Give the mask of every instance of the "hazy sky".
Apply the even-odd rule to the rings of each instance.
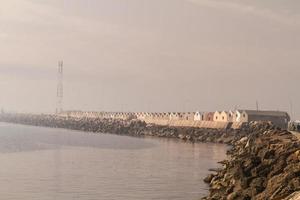
[[[257,99],[261,109],[290,110],[290,102],[292,102],[295,117],[300,118],[300,0],[294,0],[83,0],[2,0],[0,10],[0,106],[8,110],[42,112],[54,112],[56,104],[57,61],[63,58],[65,65],[64,90],[65,88],[64,109],[120,111],[177,111],[216,110],[240,108],[254,108]]]

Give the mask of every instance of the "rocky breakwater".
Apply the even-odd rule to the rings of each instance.
[[[233,148],[228,152],[231,159],[221,162],[224,168],[216,173],[208,176],[205,181],[210,184],[210,195],[202,199],[209,200],[268,200],[299,199],[300,195],[296,192],[300,190],[300,143],[297,138],[287,131],[280,130],[267,123],[253,123],[249,128],[249,135],[233,143]]]
[[[247,135],[247,127],[240,130],[227,129],[227,130],[186,127],[177,127],[163,126],[151,124],[147,124],[144,122],[136,120],[102,119],[104,118],[89,118],[83,117],[81,118],[65,117],[54,115],[44,115],[22,114],[0,114],[0,121],[4,122],[28,125],[39,126],[77,130],[99,133],[109,133],[122,135],[143,136],[150,136],[170,138],[175,138],[186,141],[195,142],[210,142],[232,144]]]
[[[222,161],[223,167],[213,174],[209,175],[205,180],[210,186],[210,192],[208,196],[202,199],[209,200],[274,200],[289,199],[294,200],[299,199],[300,195],[300,180],[300,141],[290,133],[279,129],[268,123],[252,123],[239,130],[228,129],[224,130],[184,127],[175,127],[155,125],[136,120],[127,120],[92,118],[76,118],[53,115],[10,114],[0,114],[0,121],[4,122],[28,125],[70,129],[84,131],[99,133],[109,133],[121,135],[127,135],[143,137],[148,136],[169,138],[173,138],[191,142],[205,142],[224,143],[228,144],[232,147],[228,152],[229,160]]]

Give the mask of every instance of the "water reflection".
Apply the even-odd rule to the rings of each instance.
[[[209,168],[217,167],[216,162],[225,158],[226,147],[222,145],[208,144],[192,144],[170,139],[138,138],[102,134],[98,135],[71,131],[23,126],[7,125],[0,127],[0,155],[2,166],[0,170],[0,192],[3,199],[40,199],[51,200],[55,199],[116,200],[126,199],[131,200],[163,200],[167,199],[188,200],[196,200],[207,192],[207,187],[202,181]]]
[[[67,146],[74,146],[96,148],[121,149],[131,149],[150,148],[154,145],[152,143],[139,140],[128,137],[123,137],[121,140],[119,136],[104,134],[83,133],[78,131],[71,131],[60,129],[55,129],[45,128],[26,126],[19,125],[1,124],[0,129],[0,152],[4,153],[26,151],[57,149],[57,148]]]

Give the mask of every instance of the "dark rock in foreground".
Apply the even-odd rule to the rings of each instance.
[[[300,190],[300,142],[289,132],[276,129],[268,124],[254,123],[249,128],[250,133],[247,137],[233,143],[233,148],[229,151],[230,159],[224,163],[224,169],[213,175],[209,175],[205,181],[210,180],[210,195],[202,199],[213,200],[245,200],[249,199],[258,200],[279,200],[284,199],[293,193]]]

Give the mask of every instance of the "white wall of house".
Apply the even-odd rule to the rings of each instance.
[[[228,122],[234,122],[234,120],[235,112],[233,111],[229,111],[228,114]]]
[[[194,121],[202,121],[202,113],[201,113],[198,111],[197,111],[194,116]]]
[[[179,118],[179,114],[177,113],[171,113],[170,116],[170,120],[178,120]]]
[[[233,117],[233,122],[240,122],[241,118],[241,112],[238,110],[236,110]]]

